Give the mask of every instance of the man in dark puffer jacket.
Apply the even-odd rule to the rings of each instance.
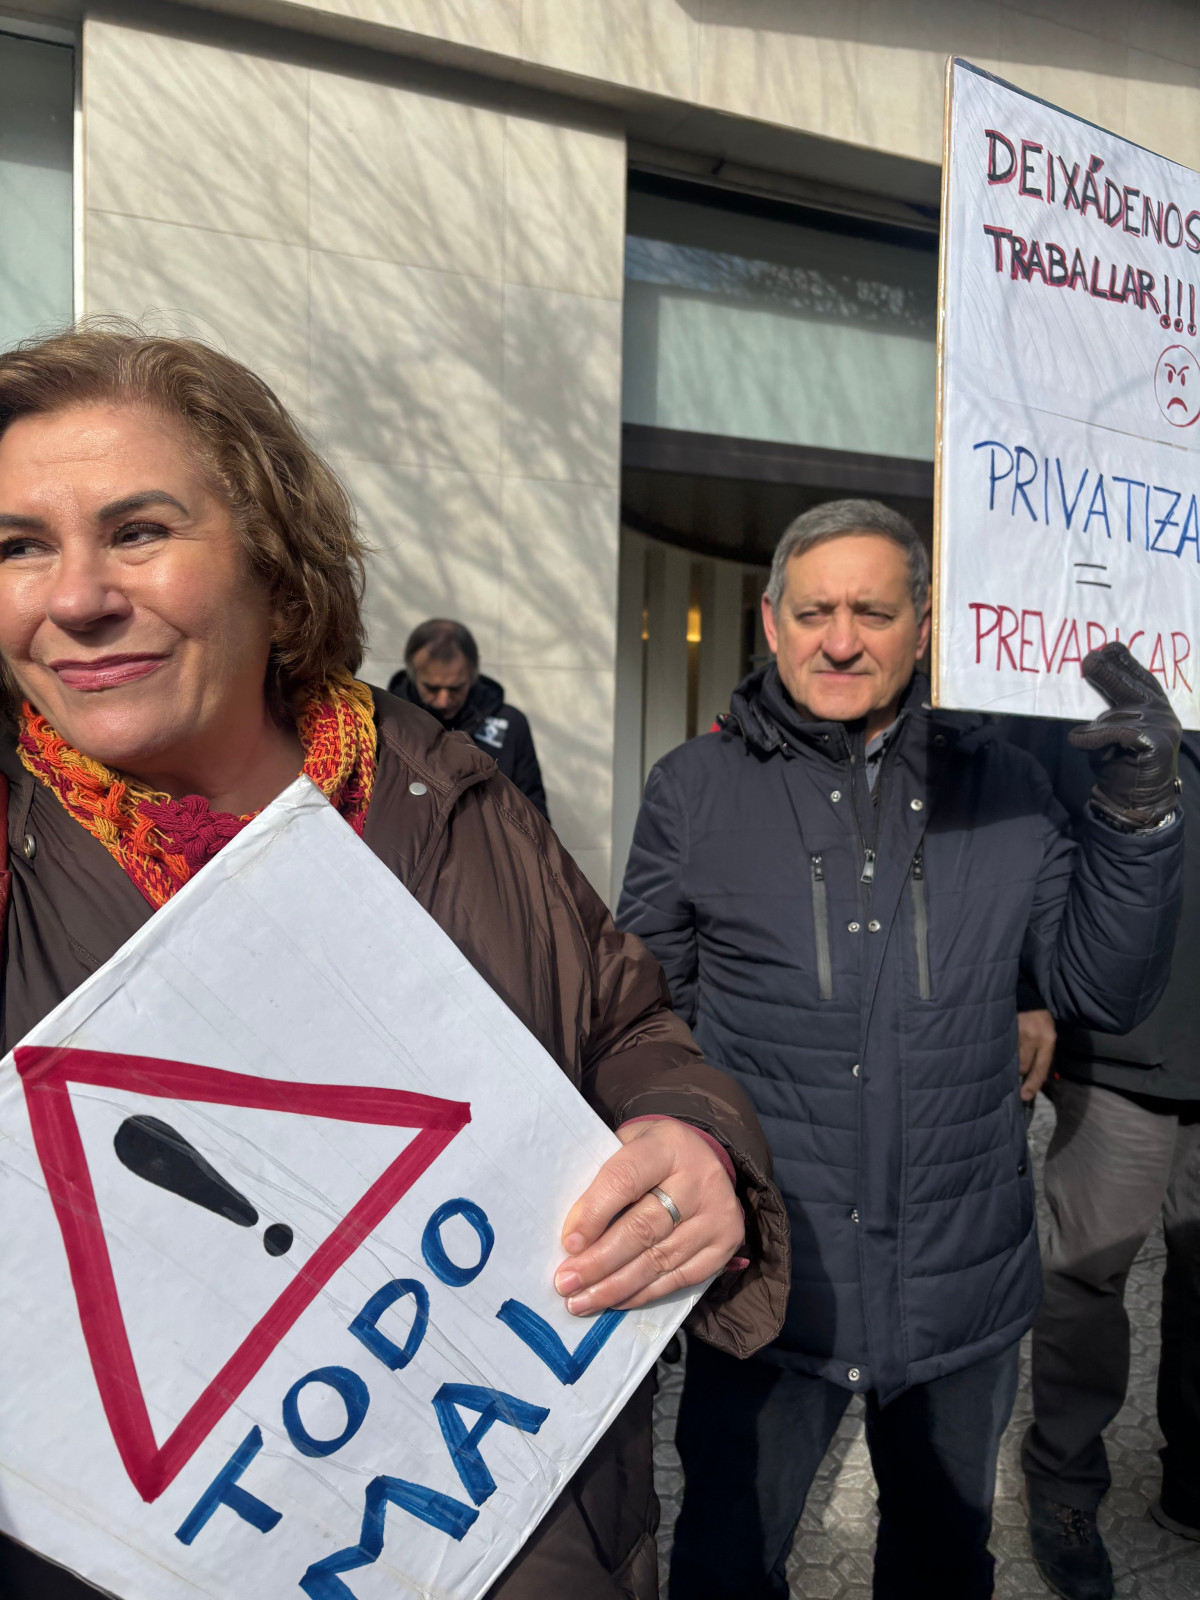
[[[993,1593],[989,1535],[997,1449],[1015,1394],[1018,1343],[1038,1306],[1039,1272],[1032,1189],[1018,1089],[1017,980],[1024,967],[1055,1015],[1122,1032],[1147,1014],[1166,983],[1179,900],[1183,849],[1175,779],[1179,726],[1161,690],[1118,645],[1088,662],[1117,707],[1074,736],[1094,746],[1098,780],[1080,844],[1074,843],[1042,769],[977,719],[931,711],[915,665],[929,638],[928,561],[913,528],[899,515],[873,502],[837,502],[801,516],[779,542],[763,612],[776,663],[739,686],[723,729],[676,749],[650,773],[618,918],[653,949],[704,1052],[746,1088],[771,1143],[794,1237],[792,1293],[782,1337],[760,1357],[739,1363],[691,1341],[678,1436],[687,1481],[672,1567],[671,1600],[786,1597],[785,1564],[808,1488],[853,1391],[867,1395],[867,1431],[880,1499],[875,1596],[970,1600]]]

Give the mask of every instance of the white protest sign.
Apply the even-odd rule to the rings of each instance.
[[[307,779],[301,778],[15,1049],[0,1069],[0,1527],[124,1600],[348,1600],[402,1595],[473,1600],[493,1583],[642,1378],[698,1293],[629,1313],[572,1319],[551,1287],[564,1214],[618,1144],[546,1052]]]
[[[948,73],[943,209],[935,559],[934,694],[941,706],[1088,719],[1104,708],[1079,671],[1087,651],[1117,638],[1159,679],[1185,727],[1200,728],[1200,176],[986,75],[963,61],[953,61]]]

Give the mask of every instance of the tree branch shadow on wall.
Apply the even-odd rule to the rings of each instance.
[[[612,133],[612,122],[569,103],[358,49],[242,23],[135,6],[111,16],[131,24],[121,81],[146,75],[146,32],[169,43],[154,65],[151,106],[105,107],[105,115],[145,119],[146,161],[159,160],[158,142],[170,145],[172,215],[92,218],[104,235],[102,310],[143,318],[153,327],[200,336],[255,366],[297,413],[355,493],[371,557],[372,675],[386,679],[412,626],[430,613],[458,615],[478,633],[486,661],[532,692],[531,718],[544,755],[555,821],[567,844],[593,849],[606,844],[593,819],[608,807],[618,519],[620,303],[548,288],[562,272],[562,242],[537,204],[512,205],[505,191],[508,118],[586,133]],[[176,41],[220,47],[272,67],[305,68],[311,74],[307,143],[307,228],[297,237],[254,237],[189,226],[188,194],[205,223],[213,212],[208,144],[185,137],[196,118],[196,85]],[[566,133],[541,140],[549,188],[569,194],[583,249],[614,234],[607,189],[597,189],[586,146]],[[368,145],[355,106],[393,90],[394,124]],[[253,147],[222,154],[222,174],[261,183]],[[514,519],[504,500],[515,484],[527,490],[528,520]],[[242,107],[229,106],[230,140],[246,122]],[[335,78],[337,93],[317,115],[316,98]]]
[[[1161,84],[1195,87],[1200,66],[1200,19],[1187,0],[1152,0],[1138,7],[1102,0],[1088,13],[1089,28],[1080,27],[1080,7],[1051,0],[1031,0],[1025,4],[996,0],[980,6],[897,3],[872,6],[868,25],[860,28],[858,6],[835,7],[822,0],[676,0],[682,11],[705,29],[761,30],[768,49],[770,34],[809,37],[816,41],[843,41],[849,46],[863,41],[883,47],[962,56],[985,63],[999,52],[1006,63],[1103,76],[1114,73],[1114,51],[1125,47],[1138,53],[1136,71],[1127,62],[1118,75]]]

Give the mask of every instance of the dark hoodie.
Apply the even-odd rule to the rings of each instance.
[[[528,720],[520,710],[504,702],[504,690],[499,682],[483,675],[477,677],[462,708],[454,716],[444,716],[424,702],[406,671],[400,670],[390,679],[388,692],[417,706],[436,718],[447,731],[466,732],[481,749],[495,760],[498,767],[549,821],[548,810],[542,777]]]

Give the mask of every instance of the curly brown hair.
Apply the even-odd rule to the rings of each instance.
[[[26,342],[0,356],[0,437],[16,419],[96,403],[127,401],[181,422],[233,513],[252,571],[265,585],[278,619],[268,670],[267,698],[277,714],[289,711],[310,687],[322,683],[335,669],[358,670],[366,643],[362,607],[365,549],[350,496],[266,383],[240,362],[196,340],[152,335],[124,319],[93,319],[50,337]]]

